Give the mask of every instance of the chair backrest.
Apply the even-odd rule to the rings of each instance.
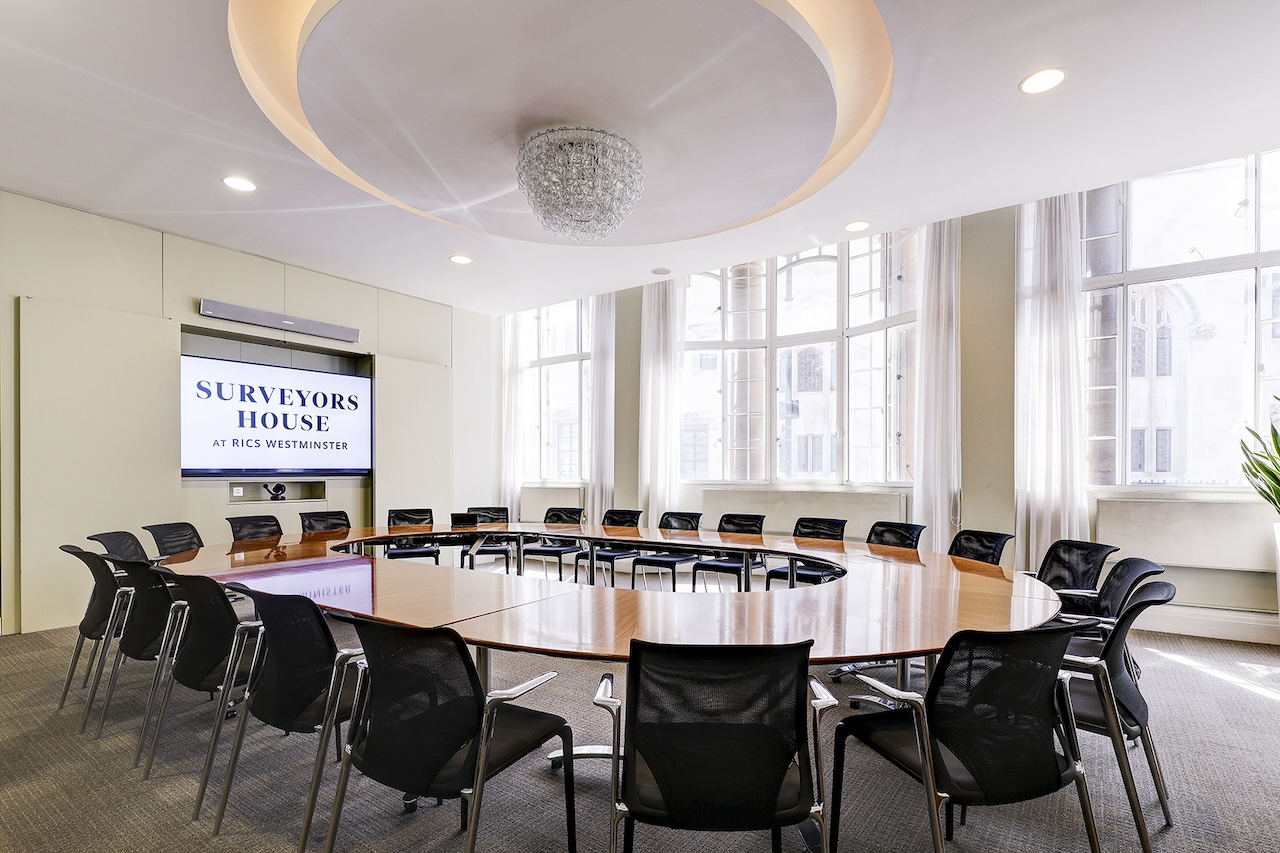
[[[971,785],[982,791],[987,805],[1027,800],[1058,790],[1063,784],[1054,729],[1058,720],[1058,680],[1063,658],[1076,625],[1065,625],[1015,632],[959,631],[949,640],[939,658],[925,698],[931,738],[949,749],[972,776]],[[942,768],[935,745],[935,766]]]
[[[1011,534],[998,532],[971,530],[961,530],[954,536],[947,553],[950,555],[996,565],[999,565],[1005,545],[1015,537]]]
[[[303,533],[350,529],[351,525],[347,513],[341,510],[327,511],[299,512]]]
[[[202,539],[193,524],[187,522],[160,523],[142,527],[151,534],[156,544],[160,556],[165,557],[203,547]]]
[[[1134,622],[1147,608],[1168,603],[1176,594],[1175,585],[1164,581],[1154,581],[1139,588],[1130,596],[1103,645],[1100,656],[1106,663],[1116,700],[1122,713],[1145,728],[1148,722],[1148,706],[1135,681],[1126,660],[1126,649],[1127,635]]]
[[[429,508],[423,509],[392,509],[388,511],[387,526],[416,525],[425,525],[434,524],[433,517],[433,510]]]
[[[914,549],[918,547],[919,538],[924,529],[925,525],[888,521],[877,521],[871,526],[866,539],[866,543],[881,545]]]
[[[149,558],[140,542],[133,533],[126,531],[112,531],[90,535],[86,539],[100,543],[107,553],[120,558],[130,560],[148,561]]]
[[[1102,617],[1118,617],[1132,593],[1142,581],[1150,577],[1163,573],[1165,568],[1155,562],[1139,557],[1128,557],[1118,562],[1111,570],[1099,587],[1094,615]]]
[[[762,535],[765,515],[726,513],[721,516],[718,524],[717,531],[723,533],[738,533],[756,535]]]
[[[801,517],[796,520],[793,530],[793,537],[838,540],[843,539],[847,520],[845,519],[814,517]]]
[[[252,599],[264,629],[263,640],[265,651],[250,684],[250,711],[260,720],[285,731],[303,731],[319,724],[324,704],[321,699],[327,695],[337,648],[327,624],[317,605],[306,596],[274,594],[236,586]]]
[[[479,523],[505,523],[509,522],[509,509],[504,506],[490,506],[486,507],[468,507],[467,512],[477,514]]]
[[[1047,549],[1037,573],[1037,578],[1054,589],[1081,589],[1090,590],[1095,588],[1106,558],[1119,549],[1115,546],[1078,540],[1057,540]]]
[[[87,551],[73,545],[61,545],[60,550],[81,560],[93,575],[94,586],[84,615],[79,625],[79,631],[81,635],[91,639],[98,639],[103,636],[116,593],[119,588],[119,582],[114,572],[102,555]]]
[[[624,800],[630,805],[637,798],[638,759],[643,761],[660,793],[670,827],[719,830],[767,829],[775,824],[783,778],[797,757],[801,776],[800,803],[794,804],[806,814],[814,801],[806,733],[808,657],[812,642],[774,646],[672,646],[632,640],[627,673],[623,784]]]
[[[118,648],[124,656],[137,660],[152,660],[156,657],[174,599],[163,577],[149,562],[124,560],[106,554],[106,559],[126,574],[133,589],[133,596],[128,618],[119,640]]]
[[[602,526],[637,527],[643,510],[610,509],[605,511],[601,522]]]
[[[173,672],[176,682],[196,690],[211,690],[221,682],[239,619],[221,585],[209,577],[198,575],[179,575],[159,569],[159,575],[177,586],[188,607],[187,626],[175,658]]]
[[[368,674],[361,703],[360,721],[351,739],[353,764],[365,775],[385,785],[412,794],[424,794],[428,785],[463,746],[472,743],[463,767],[451,769],[450,776],[463,779],[462,787],[472,786],[484,705],[484,692],[463,639],[450,628],[415,628],[357,617],[352,618],[364,650]]]
[[[584,510],[582,508],[564,507],[549,507],[544,514],[544,523],[551,524],[581,524]]]
[[[277,518],[273,515],[254,515],[248,516],[229,517],[226,519],[230,525],[234,541],[240,541],[278,537],[284,535],[281,526]]]
[[[669,511],[663,513],[658,524],[659,529],[682,530],[697,530],[699,525],[702,513],[698,512],[689,512]]]

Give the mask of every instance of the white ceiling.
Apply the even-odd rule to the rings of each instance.
[[[589,0],[468,3],[344,0],[317,27],[299,59],[299,91],[318,135],[364,178],[457,225],[425,218],[368,195],[311,161],[277,131],[250,97],[231,57],[225,0],[60,0],[0,0],[0,188],[492,315],[650,281],[654,267],[690,272],[844,239],[844,223],[863,218],[880,230],[917,224],[1280,146],[1280,73],[1274,57],[1280,6],[1275,0],[964,0],[960,2],[878,1],[894,55],[892,98],[880,129],[862,155],[818,192],[763,220],[711,234],[764,209],[808,177],[832,140],[833,107],[824,69],[812,53],[751,0],[657,0],[615,4]],[[604,245],[573,245],[543,233],[514,190],[514,149],[541,122],[590,120],[589,111],[637,144],[646,160],[648,188],[632,220]],[[1015,89],[1024,74],[1047,65],[1069,70],[1063,87],[1033,99]],[[257,193],[234,194],[219,183],[229,173],[253,178]],[[637,101],[666,78],[665,100]],[[466,268],[446,260],[457,251],[475,258]]]

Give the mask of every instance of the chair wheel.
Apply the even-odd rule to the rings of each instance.
[[[560,770],[563,766],[563,760],[559,758],[550,759],[550,766],[552,770]]]
[[[857,697],[850,697],[848,701],[849,701],[849,707],[852,709],[861,709],[861,700]]]
[[[235,719],[238,715],[238,709],[230,709],[225,712],[224,719],[230,720],[231,719]]]
[[[843,683],[843,675],[839,674],[830,675],[831,680],[835,683]]]
[[[409,799],[406,797],[403,801],[403,814],[415,813],[418,807],[418,802],[417,798]]]

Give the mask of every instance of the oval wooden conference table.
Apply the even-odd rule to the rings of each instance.
[[[931,553],[851,542],[659,529],[515,523],[453,529],[440,525],[353,529],[209,546],[171,556],[162,562],[176,573],[208,575],[223,583],[235,581],[263,591],[307,595],[323,607],[419,626],[450,626],[480,650],[502,649],[590,659],[626,661],[631,639],[684,644],[781,644],[813,639],[812,664],[918,656],[938,652],[953,634],[962,629],[1013,630],[1035,627],[1051,619],[1059,609],[1058,595],[1031,576],[978,562]],[[848,570],[844,578],[829,583],[753,592],[661,592],[569,583],[521,575],[522,560],[516,559],[516,574],[495,574],[364,554],[394,538],[448,539],[476,535],[520,540],[546,535],[583,540],[593,547],[608,542],[647,548],[680,548],[701,551],[751,553],[825,561]]]

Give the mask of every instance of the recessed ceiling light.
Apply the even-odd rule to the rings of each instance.
[[[1054,67],[1040,70],[1033,73],[1024,78],[1019,84],[1020,91],[1029,94],[1039,94],[1050,90],[1062,83],[1066,76],[1066,71],[1061,68]]]
[[[243,192],[250,192],[256,190],[256,185],[247,179],[240,177],[231,176],[223,178],[223,183],[228,187],[235,190]]]
[[[470,257],[460,254],[455,254],[450,256],[449,260],[456,264],[463,265],[472,263],[472,259]]]
[[[871,227],[869,222],[859,220],[848,223],[845,227],[845,231],[856,233],[868,230]]]
[[[656,267],[651,270],[652,274],[660,276],[665,276],[670,274],[671,270],[667,268],[663,267]]]

